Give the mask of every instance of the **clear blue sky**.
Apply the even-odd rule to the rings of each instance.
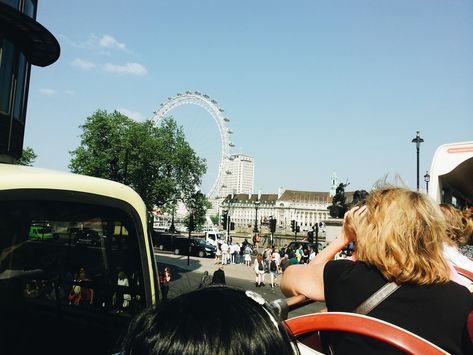
[[[335,171],[341,181],[351,181],[349,189],[370,188],[378,178],[399,174],[410,187],[416,188],[416,151],[412,140],[419,129],[425,142],[421,145],[420,158],[421,177],[428,170],[436,147],[440,144],[473,139],[473,3],[469,0],[345,0],[296,0],[290,1],[268,0],[133,1],[87,0],[76,1],[40,0],[37,19],[57,37],[61,46],[61,58],[50,67],[32,69],[25,141],[39,155],[35,166],[67,170],[71,151],[79,145],[80,125],[98,109],[118,110],[138,120],[151,118],[161,103],[178,92],[199,91],[217,100],[231,121],[229,126],[233,131],[234,152],[247,154],[255,158],[255,188],[273,194],[279,187],[312,191],[328,191],[331,173]],[[217,128],[209,114],[199,107],[188,105],[170,112],[182,125],[196,151],[208,160],[209,171],[204,180],[204,192],[215,178],[221,148]]]

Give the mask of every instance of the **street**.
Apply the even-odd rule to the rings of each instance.
[[[218,269],[219,265],[215,264],[214,258],[208,258],[190,257],[188,266],[187,264],[188,256],[177,255],[167,252],[160,252],[155,253],[160,270],[166,265],[170,266],[172,270],[172,274],[168,297],[173,298],[181,294],[198,288],[199,283],[204,271],[208,271],[211,277],[214,271]],[[270,288],[270,275],[265,273],[265,287],[256,287],[255,282],[255,274],[253,266],[248,267],[243,264],[230,264],[224,266],[226,281],[227,285],[254,291],[260,294],[269,302],[284,297],[279,287],[279,283],[281,279],[281,274],[277,277],[276,282],[277,286],[274,288]],[[311,313],[318,312],[323,308],[325,308],[325,304],[321,302],[314,302],[289,312],[289,317],[293,317]]]

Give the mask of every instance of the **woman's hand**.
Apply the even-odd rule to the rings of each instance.
[[[351,209],[345,213],[344,218],[343,227],[341,236],[344,240],[345,245],[349,244],[352,241],[356,240],[356,227],[360,219],[366,212],[366,206],[356,206]]]
[[[345,215],[342,231],[338,238],[331,243],[313,258],[311,262],[307,265],[293,265],[287,268],[283,274],[280,287],[284,295],[291,296],[302,294],[311,299],[319,301],[324,301],[325,296],[324,292],[323,271],[326,263],[333,259],[334,255],[336,254],[353,240],[356,240],[356,229],[360,219],[366,214],[366,206],[358,207],[358,206],[349,210]]]

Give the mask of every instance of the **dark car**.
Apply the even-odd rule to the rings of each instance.
[[[76,244],[78,245],[93,246],[99,246],[101,243],[101,238],[100,234],[96,231],[90,228],[78,229],[74,228],[70,230],[71,236],[72,241]]]
[[[189,239],[188,237],[176,237],[173,242],[172,251],[177,255],[187,255],[188,248],[190,242],[190,254],[196,256],[202,257],[209,256],[214,256],[216,252],[216,247],[208,243],[204,240],[200,238],[196,238],[194,237]]]
[[[156,248],[162,251],[165,250],[172,250],[173,242],[175,238],[179,236],[179,235],[174,234],[170,233],[166,233],[153,231],[152,236],[153,234],[153,243]]]

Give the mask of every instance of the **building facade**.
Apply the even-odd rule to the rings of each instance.
[[[58,41],[49,31],[36,21],[37,5],[37,0],[26,1],[14,0],[0,0],[0,83],[1,87],[0,94],[0,162],[13,163],[22,156],[28,96],[31,65],[44,67],[53,63],[59,58],[60,48]]]
[[[254,230],[256,225],[259,232],[269,231],[268,221],[272,218],[277,219],[276,226],[278,230],[291,230],[291,221],[295,220],[300,228],[301,232],[311,230],[315,224],[330,218],[328,207],[331,203],[331,199],[328,192],[314,192],[290,190],[281,191],[277,194],[229,194],[222,203],[221,208],[228,211],[228,215],[233,223],[237,232],[250,232]]]

